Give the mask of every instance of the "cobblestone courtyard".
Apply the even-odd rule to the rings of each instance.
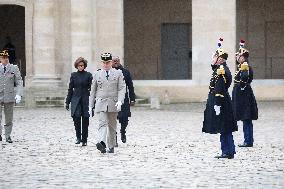
[[[220,160],[212,158],[220,152],[219,135],[202,134],[201,130],[203,117],[203,112],[205,104],[201,103],[182,104],[162,106],[162,110],[152,110],[142,107],[133,108],[131,121],[127,132],[128,140],[126,144],[119,143],[119,147],[115,149],[115,154],[101,154],[95,149],[97,120],[93,117],[89,129],[89,139],[87,147],[78,146],[74,144],[75,139],[74,128],[69,113],[62,108],[22,109],[18,107],[15,111],[14,131],[12,137],[14,144],[2,143],[0,150],[0,188],[7,188],[11,189],[18,188],[235,188],[284,188],[284,102],[261,102],[259,106],[259,120],[254,122],[255,137],[255,147],[244,149],[236,148],[237,152],[234,160]],[[242,143],[242,124],[238,123],[239,131],[234,133],[235,144]]]

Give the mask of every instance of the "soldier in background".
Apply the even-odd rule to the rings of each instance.
[[[117,124],[116,120],[117,118],[117,114],[121,109],[125,96],[126,86],[123,78],[123,74],[121,70],[117,70],[112,67],[112,55],[109,53],[105,53],[101,55],[102,65],[103,68],[98,70],[94,73],[89,102],[89,113],[91,114],[95,102],[95,110],[96,116],[99,120],[99,126],[98,130],[99,134],[99,141],[96,145],[97,149],[102,153],[108,152],[109,153],[114,153],[114,149],[116,142],[116,134]],[[105,149],[108,147],[108,150]]]
[[[21,75],[18,67],[9,63],[9,54],[7,50],[4,50],[0,52],[0,105],[0,141],[2,141],[2,123],[1,125],[2,117],[2,106],[4,107],[5,121],[5,126],[4,124],[6,142],[11,143],[13,142],[11,138],[11,134],[13,125],[13,115],[14,103],[20,103],[23,89],[23,83]],[[16,87],[16,90],[13,88]]]
[[[212,76],[210,80],[209,91],[206,107],[204,114],[204,118],[202,132],[213,134],[220,133],[220,138],[222,154],[214,158],[224,158],[233,159],[235,152],[235,147],[232,132],[237,131],[237,123],[234,117],[230,96],[228,90],[231,84],[232,80],[231,73],[226,63],[227,57],[228,59],[228,54],[221,48],[221,44],[223,40],[220,38],[218,45],[219,47],[216,51],[213,57],[211,66],[213,71]]]
[[[126,130],[128,123],[129,120],[127,119],[132,116],[131,115],[130,106],[134,106],[135,104],[135,96],[133,84],[131,75],[129,71],[120,64],[120,60],[118,56],[114,57],[113,56],[113,61],[112,66],[113,68],[121,70],[123,74],[125,83],[126,83],[126,91],[123,106],[122,104],[121,110],[122,111],[118,112],[118,118],[119,122],[121,125],[120,134],[121,132],[121,141],[124,143],[126,143]]]
[[[249,52],[245,47],[245,41],[241,39],[239,51],[236,53],[237,69],[234,80],[234,86],[232,94],[233,109],[237,121],[243,121],[243,126],[244,140],[243,144],[240,144],[239,147],[253,147],[253,141],[254,143],[253,134],[253,125],[252,120],[258,120],[258,109],[257,104],[251,85],[250,85],[253,79],[253,70],[248,61],[249,56]]]
[[[4,47],[4,49],[8,51],[9,57],[9,63],[14,64],[16,64],[16,52],[15,47],[12,43],[11,37],[9,36],[7,36],[6,39],[6,43]]]

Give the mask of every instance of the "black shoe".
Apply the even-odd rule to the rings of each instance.
[[[114,148],[109,148],[107,151],[107,153],[114,153]]]
[[[106,153],[106,146],[104,142],[102,141],[98,143],[97,142],[96,146],[99,151],[101,151],[101,153]]]
[[[234,155],[225,154],[221,154],[223,155],[215,156],[215,158],[219,159],[223,158],[232,159],[234,158]]]
[[[250,144],[244,143],[237,146],[241,147],[253,147],[253,144]]]
[[[13,140],[12,142],[11,137],[7,137],[9,138],[6,138],[6,142],[11,143],[13,143]]]
[[[82,142],[82,146],[87,146],[87,142]]]
[[[2,136],[0,134],[0,141],[2,141]]]
[[[123,132],[121,134],[121,141],[124,143],[126,143],[126,134],[127,133]]]
[[[75,144],[80,144],[81,143],[81,139],[78,139],[77,137]]]

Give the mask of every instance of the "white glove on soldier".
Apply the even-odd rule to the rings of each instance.
[[[21,96],[20,95],[16,95],[15,98],[16,103],[20,103],[21,101]]]
[[[117,109],[117,111],[121,111],[121,107],[122,103],[121,101],[118,101],[115,105]]]
[[[221,106],[214,105],[214,109],[216,113],[216,115],[219,115],[220,114],[220,110]]]

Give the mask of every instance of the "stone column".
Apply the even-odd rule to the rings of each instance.
[[[236,44],[236,0],[217,0],[213,1],[209,0],[192,0],[192,43],[193,55],[192,59],[193,63],[192,69],[193,79],[195,81],[200,85],[208,85],[210,76],[212,71],[210,66],[212,53],[217,50],[217,42],[220,37],[224,38],[223,47],[228,53],[229,57],[227,62],[232,73],[234,75],[235,65],[235,56],[236,48],[235,50]]]
[[[96,62],[100,62],[100,54],[104,52],[110,52],[114,55],[116,55],[120,57],[122,64],[124,59],[124,32],[123,28],[124,26],[123,21],[124,23],[123,12],[123,0],[109,0],[107,1],[103,0],[96,0],[96,11],[95,27],[96,25],[95,32],[94,46],[96,51],[94,54]],[[97,64],[98,68],[101,65]]]
[[[58,74],[56,74],[55,53],[55,34],[54,19],[55,21],[54,14],[54,0],[36,0],[34,3],[34,9],[33,32],[33,76],[31,79],[32,81],[28,83],[34,87],[37,86],[57,86],[61,84],[60,78]]]
[[[88,60],[88,66],[87,70],[91,72],[93,71],[94,64],[92,58],[92,51],[93,47],[92,42],[93,35],[92,34],[92,27],[93,11],[93,3],[95,3],[95,1],[91,0],[83,0],[85,1],[77,0],[71,0],[71,29],[72,51],[72,61],[70,66],[72,66],[73,72],[75,69],[73,65],[73,64],[77,58],[81,56]]]

